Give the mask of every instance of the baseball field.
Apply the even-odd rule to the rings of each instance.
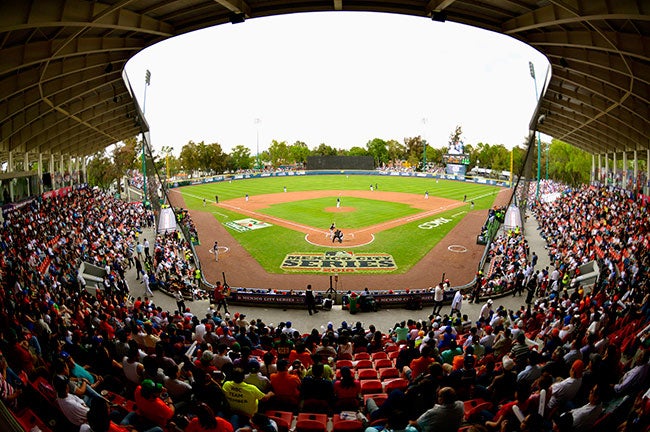
[[[442,241],[460,223],[470,215],[475,218],[472,226],[481,225],[489,209],[504,190],[500,187],[474,183],[426,178],[353,175],[307,175],[236,180],[190,186],[173,190],[196,220],[201,244],[198,248],[199,256],[209,260],[214,237],[219,243],[219,265],[237,267],[231,251],[240,247],[245,250],[244,258],[253,258],[267,274],[335,274],[399,275],[409,272]],[[461,254],[474,244],[479,230],[473,227],[448,246],[451,253]],[[342,232],[342,242],[332,239],[331,224]]]

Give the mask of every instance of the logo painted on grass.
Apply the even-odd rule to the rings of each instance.
[[[374,271],[392,271],[398,268],[391,254],[378,253],[372,254],[355,254],[352,252],[332,251],[323,253],[295,253],[287,255],[280,267],[285,270],[306,270],[335,273],[344,273]]]
[[[423,223],[417,226],[419,227],[417,228],[429,230],[437,227],[446,223],[451,222],[451,221],[452,220],[441,217],[438,218],[430,221],[428,221]]]
[[[260,221],[250,218],[239,220],[224,223],[224,225],[230,228],[239,232],[245,232],[258,229],[270,227],[273,225]]]

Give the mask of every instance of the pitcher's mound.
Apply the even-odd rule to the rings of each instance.
[[[340,212],[349,212],[356,211],[356,208],[352,207],[347,207],[343,206],[338,208],[336,207],[326,207],[324,210],[327,212],[339,213]]]

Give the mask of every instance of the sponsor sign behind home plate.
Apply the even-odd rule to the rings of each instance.
[[[391,254],[381,253],[362,253],[356,254],[352,252],[335,251],[320,253],[295,253],[286,255],[281,265],[282,270],[317,271],[335,273],[369,272],[386,271],[393,271],[398,268]]]
[[[230,222],[226,222],[224,225],[230,228],[239,232],[244,232],[264,228],[270,227],[273,225],[251,218],[247,218],[245,219],[237,220]]]

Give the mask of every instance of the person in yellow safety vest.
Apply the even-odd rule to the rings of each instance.
[[[569,284],[570,280],[570,276],[569,275],[566,271],[562,279],[562,284],[563,288],[566,288]]]
[[[197,286],[200,286],[201,275],[201,271],[198,267],[194,272],[194,276],[195,282]]]

